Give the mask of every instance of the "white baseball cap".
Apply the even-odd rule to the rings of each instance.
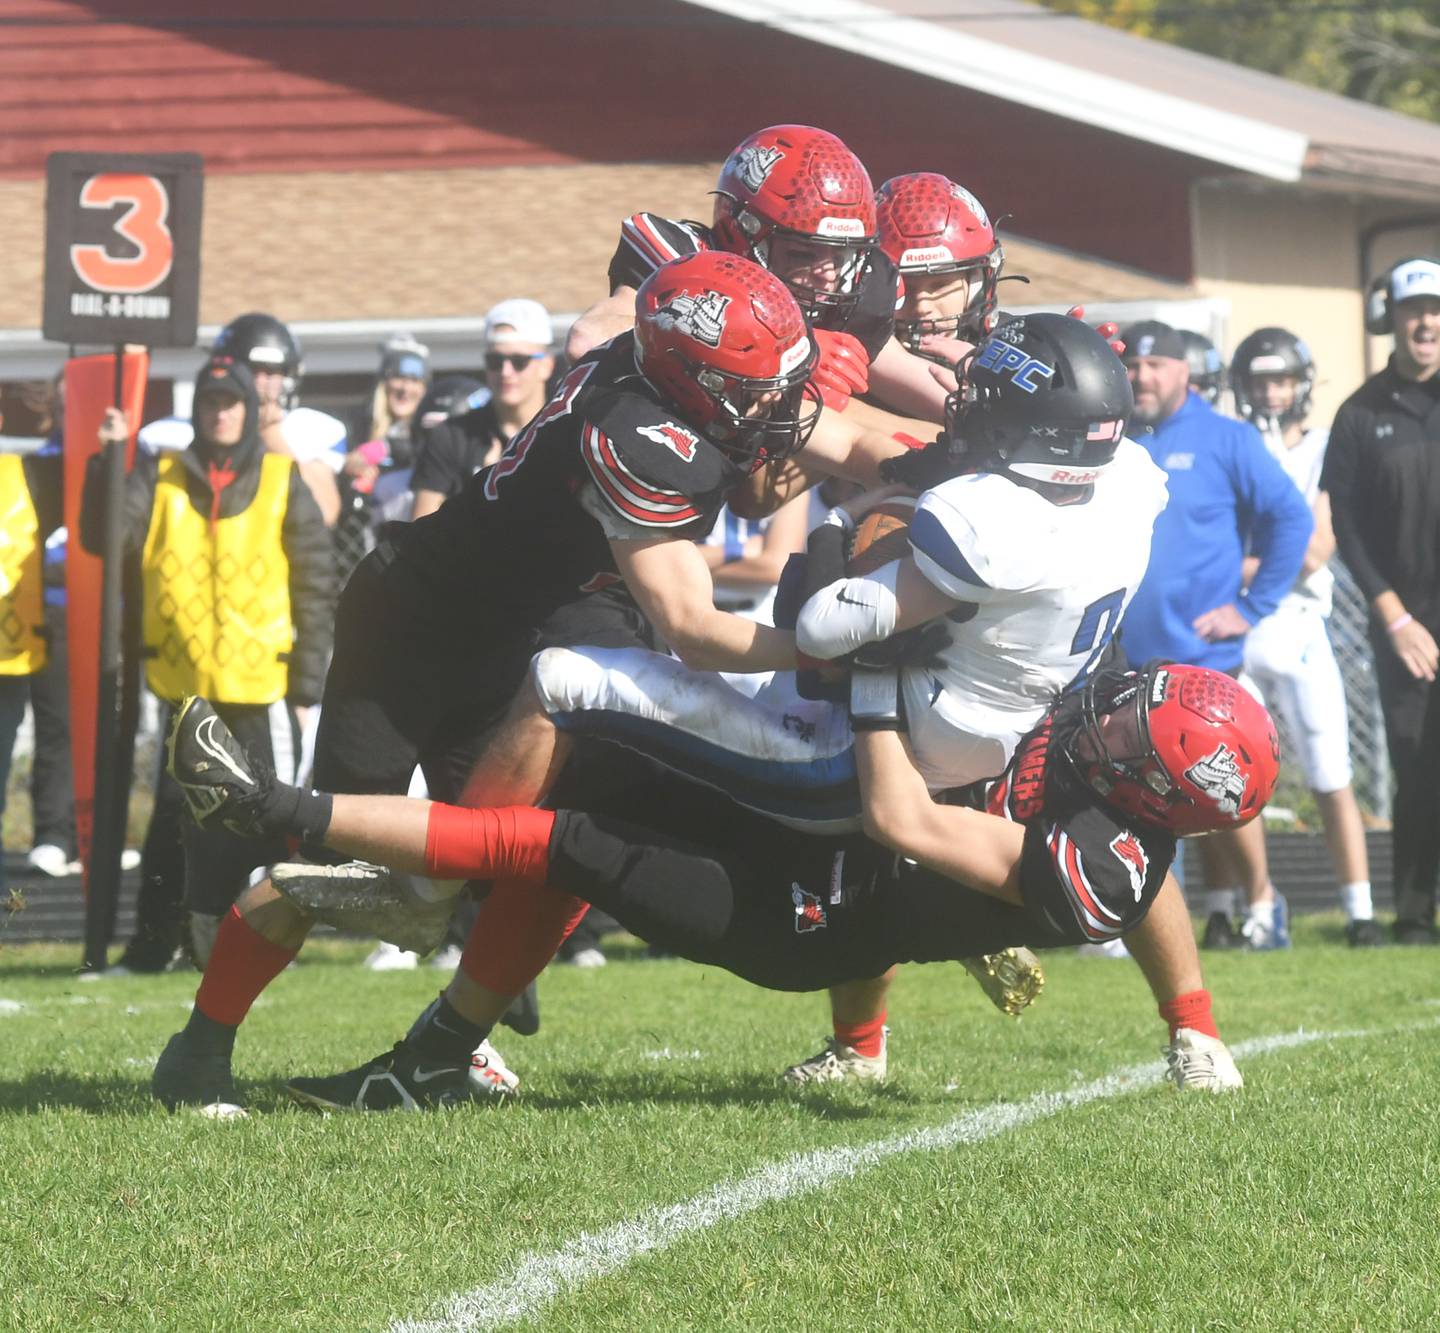
[[[550,314],[539,302],[525,298],[510,298],[495,305],[486,314],[484,328],[484,341],[487,348],[507,343],[527,343],[546,348],[551,345],[553,338]]]
[[[1440,261],[1427,258],[1417,258],[1398,265],[1392,272],[1390,278],[1390,297],[1392,304],[1396,305],[1407,300],[1424,296],[1440,297]]]

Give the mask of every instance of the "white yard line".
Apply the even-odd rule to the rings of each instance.
[[[937,1152],[977,1143],[1066,1110],[1156,1084],[1164,1078],[1165,1066],[1157,1062],[1126,1068],[1066,1091],[1038,1093],[1022,1101],[993,1103],[961,1115],[941,1126],[916,1130],[860,1146],[822,1149],[772,1162],[739,1179],[723,1182],[696,1196],[668,1206],[651,1208],[598,1232],[583,1232],[562,1247],[544,1254],[526,1254],[510,1273],[491,1283],[453,1296],[435,1316],[392,1323],[390,1333],[459,1333],[498,1328],[535,1316],[549,1303],[586,1282],[620,1270],[636,1257],[667,1248],[691,1234],[750,1213],[767,1204],[823,1189],[836,1179],[856,1177],[891,1158],[917,1152]],[[1374,1031],[1309,1032],[1302,1030],[1239,1042],[1230,1049],[1239,1058],[1318,1042],[1376,1036]]]

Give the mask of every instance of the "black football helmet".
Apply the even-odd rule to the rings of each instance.
[[[1309,412],[1311,396],[1315,380],[1315,364],[1307,345],[1293,333],[1278,327],[1266,327],[1253,332],[1238,344],[1232,359],[1230,381],[1237,409],[1244,418],[1258,425],[1269,424],[1282,428],[1303,421]],[[1296,380],[1295,395],[1291,407],[1272,418],[1255,400],[1254,377],[1259,375],[1291,376]]]
[[[287,410],[294,406],[299,385],[304,373],[303,352],[299,340],[283,322],[268,313],[252,312],[238,317],[223,327],[215,338],[211,352],[226,354],[247,365],[253,370],[283,372],[285,379],[280,404]]]
[[[1190,374],[1189,379],[1190,387],[1213,406],[1217,404],[1225,383],[1225,369],[1222,357],[1213,342],[1202,334],[1189,330],[1179,330],[1184,346]]]
[[[1077,318],[1053,313],[1036,313],[1003,324],[956,368],[961,389],[947,400],[944,437],[958,470],[1004,471],[1033,481],[1075,486],[1091,484],[1113,457],[1134,407],[1133,394],[1124,365],[1101,334]]]

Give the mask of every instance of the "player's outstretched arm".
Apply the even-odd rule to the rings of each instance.
[[[864,828],[868,837],[965,886],[1016,905],[1021,905],[1020,869],[1024,838],[1023,826],[976,810],[934,803],[899,731],[878,730],[857,733],[855,750],[864,800]]]

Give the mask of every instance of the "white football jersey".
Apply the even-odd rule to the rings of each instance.
[[[1328,429],[1314,428],[1307,431],[1294,448],[1287,448],[1283,440],[1268,430],[1261,430],[1266,446],[1295,484],[1312,508],[1320,489],[1320,481],[1329,435]],[[1299,577],[1291,590],[1282,598],[1279,609],[1318,611],[1323,616],[1329,616],[1333,605],[1334,574],[1327,565]]]
[[[903,685],[910,737],[917,763],[933,790],[1001,772],[1016,742],[1053,699],[1096,661],[1114,634],[1148,566],[1153,525],[1168,500],[1165,474],[1139,445],[1124,439],[1086,501],[1060,506],[999,474],[981,473],[951,479],[921,496],[909,532],[913,558],[920,571],[947,595],[964,604],[954,615],[949,641],[931,666],[906,669]],[[1003,751],[1000,768],[988,768]]]

